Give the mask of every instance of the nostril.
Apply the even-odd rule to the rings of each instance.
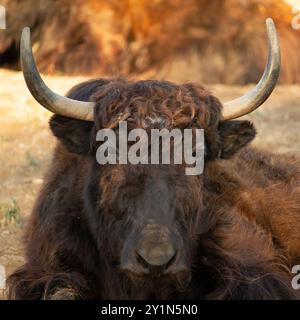
[[[169,261],[167,263],[165,267],[167,270],[175,261],[177,256],[177,252],[176,250],[174,254]]]
[[[136,254],[136,260],[144,270],[146,270],[155,276],[158,276],[162,274],[168,270],[169,266],[171,266],[175,260],[176,258],[176,254],[165,264],[157,265],[149,264],[137,251]]]
[[[136,251],[136,259],[138,263],[142,266],[144,267],[142,268],[148,269],[150,266],[148,262],[137,252],[139,251]]]

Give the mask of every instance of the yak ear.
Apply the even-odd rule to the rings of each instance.
[[[231,157],[250,142],[253,140],[256,134],[256,130],[254,126],[251,122],[247,121],[241,121],[238,120],[234,121],[221,121],[218,128],[221,141],[221,147],[220,158],[227,159]]]
[[[85,154],[89,153],[91,148],[91,133],[93,126],[93,122],[86,121],[68,118],[61,116],[55,115],[50,119],[50,127],[54,135],[61,141],[68,151],[73,152],[71,153]]]

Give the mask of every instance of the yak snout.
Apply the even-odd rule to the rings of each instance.
[[[131,239],[130,245],[126,244],[121,257],[121,270],[128,271],[140,275],[146,274],[155,275],[162,275],[175,274],[186,270],[187,268],[183,260],[183,248],[178,238],[171,233],[167,227],[153,224],[149,224],[144,227],[140,233]]]
[[[145,227],[141,233],[141,238],[137,245],[136,249],[137,259],[140,263],[149,268],[154,267],[165,267],[172,263],[176,255],[177,251],[168,234],[167,230],[151,225]]]

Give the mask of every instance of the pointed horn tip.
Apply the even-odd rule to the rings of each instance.
[[[24,27],[22,31],[22,37],[25,36],[30,36],[30,27]]]
[[[265,21],[267,29],[268,30],[272,29],[271,30],[276,32],[276,29],[275,24],[273,19],[269,17],[269,19],[268,17]]]
[[[30,28],[28,27],[24,27],[22,31],[20,43],[21,51],[25,49],[27,46],[31,47],[31,37]]]

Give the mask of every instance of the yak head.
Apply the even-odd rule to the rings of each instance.
[[[205,214],[203,198],[205,183],[205,162],[230,158],[254,138],[256,130],[249,121],[232,120],[248,113],[259,107],[272,92],[279,74],[280,56],[274,25],[269,19],[267,23],[270,46],[269,60],[263,78],[255,88],[241,97],[222,105],[216,97],[199,85],[191,84],[178,85],[162,81],[129,81],[122,79],[89,81],[73,88],[66,98],[54,93],[45,85],[37,72],[31,50],[29,29],[24,29],[21,42],[21,53],[22,67],[26,82],[33,96],[45,107],[55,113],[50,123],[53,132],[61,141],[67,153],[78,154],[86,168],[83,195],[86,210],[92,231],[102,255],[106,256],[111,268],[124,274],[145,279],[183,279],[187,281],[190,276],[197,249],[197,239],[210,223],[209,216]],[[153,164],[112,163],[100,164],[95,157],[104,141],[97,141],[98,130],[111,129],[118,137],[119,123],[126,121],[128,131],[141,128],[148,138],[145,150],[151,151],[150,138],[151,129],[176,129],[182,132],[186,129],[191,129],[194,135],[197,129],[202,129],[204,133],[203,147],[204,173],[196,175],[186,175],[187,163]],[[128,148],[132,147],[132,141],[123,141]],[[115,153],[121,148],[119,144]]]
[[[196,254],[198,237],[210,223],[204,213],[203,194],[203,174],[189,175],[185,171],[188,165],[184,161],[180,164],[151,164],[151,129],[166,129],[171,132],[174,128],[180,131],[204,129],[204,162],[232,156],[241,148],[251,141],[255,134],[252,124],[247,121],[221,121],[222,106],[218,99],[201,87],[193,84],[176,85],[168,82],[154,81],[142,81],[132,82],[122,79],[114,80],[98,80],[75,87],[69,94],[70,98],[80,100],[80,93],[89,91],[90,86],[97,86],[90,97],[95,103],[93,123],[76,120],[56,115],[50,121],[52,131],[62,142],[69,152],[78,153],[89,159],[90,164],[86,173],[86,184],[84,197],[92,228],[101,251],[107,253],[111,263],[121,271],[132,276],[153,278],[172,277],[182,280],[189,279]],[[97,133],[102,129],[111,129],[119,140],[119,119],[127,123],[128,134],[135,129],[143,129],[148,138],[146,141],[149,152],[149,164],[113,163],[100,164],[96,158],[97,151],[105,142],[97,140]],[[126,141],[128,151],[133,145],[133,141]],[[118,144],[116,150],[117,156],[120,147]],[[195,143],[190,146],[195,148]]]
[[[140,276],[160,277],[173,275],[180,279],[189,277],[199,235],[209,223],[204,215],[203,194],[203,174],[189,175],[185,172],[188,165],[184,162],[180,164],[151,164],[151,129],[166,129],[170,132],[175,129],[182,131],[189,129],[193,132],[197,129],[204,129],[204,161],[230,157],[254,137],[255,131],[252,125],[246,121],[221,121],[221,102],[201,87],[192,84],[178,85],[166,82],[152,81],[130,82],[121,79],[109,82],[96,91],[92,98],[96,103],[94,121],[96,130],[103,128],[114,129],[118,138],[119,119],[126,120],[128,132],[135,129],[143,129],[146,135],[146,148],[143,152],[150,151],[148,164],[96,164],[91,172],[102,172],[96,180],[91,179],[92,185],[86,195],[91,195],[98,185],[101,195],[97,198],[92,211],[103,214],[105,234],[112,234],[111,240],[115,240],[110,251],[116,253],[115,259],[121,270]],[[128,149],[132,146],[132,141],[126,141]],[[162,140],[160,140],[160,151],[164,146]],[[196,148],[195,141],[190,148]],[[92,195],[87,202],[92,203]],[[174,149],[169,152],[174,154]]]

